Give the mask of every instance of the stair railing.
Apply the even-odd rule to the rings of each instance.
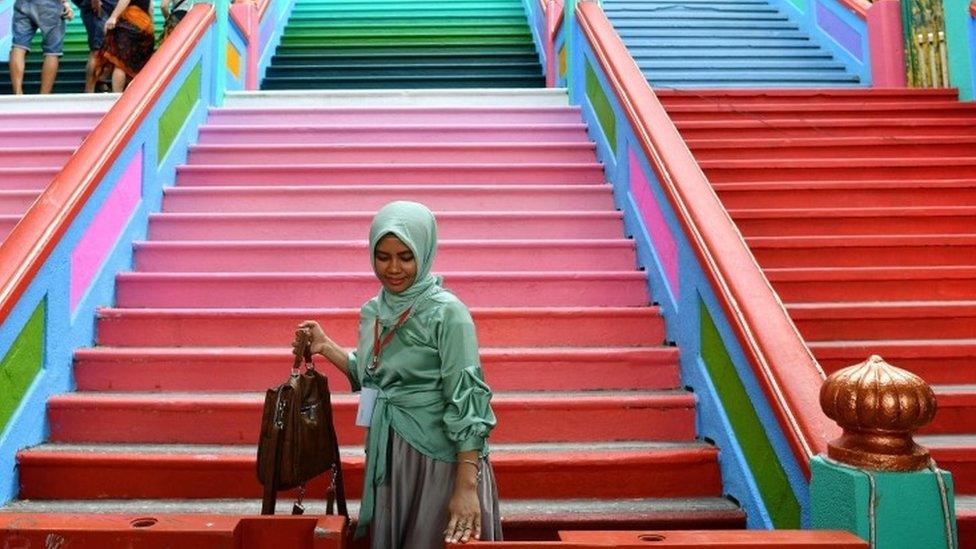
[[[826,449],[826,442],[840,432],[819,410],[818,391],[825,376],[660,102],[599,6],[593,2],[578,3],[569,24],[569,81],[571,102],[580,104],[619,207],[623,211],[626,229],[636,240],[639,264],[648,271],[649,289],[666,316],[668,338],[681,348],[682,380],[695,391],[700,411],[699,435],[718,443],[726,491],[742,504],[752,527],[796,528],[807,523],[809,459]]]

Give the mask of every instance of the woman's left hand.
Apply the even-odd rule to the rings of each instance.
[[[445,532],[445,543],[465,543],[472,539],[480,539],[481,531],[481,516],[480,505],[477,493],[476,483],[470,483],[456,482],[453,494],[449,503],[448,509],[450,518]]]

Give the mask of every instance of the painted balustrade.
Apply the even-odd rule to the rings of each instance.
[[[789,15],[800,27],[824,45],[850,70],[860,76],[862,82],[877,87],[904,87],[906,80],[900,7],[899,0],[792,0],[770,0],[773,4]]]
[[[943,5],[948,62],[949,81],[951,86],[959,89],[960,99],[969,101],[976,99],[976,3],[970,3],[970,0],[943,0]]]

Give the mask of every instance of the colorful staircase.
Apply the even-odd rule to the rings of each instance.
[[[434,2],[423,0],[359,0],[336,2],[317,0],[297,0],[290,20],[262,85],[263,89],[319,89],[544,87],[544,77],[520,0],[458,0],[450,2]]]
[[[80,93],[84,92],[85,76],[85,67],[89,53],[87,35],[77,6],[73,6],[76,17],[67,23],[63,54],[59,64],[59,69],[53,91],[55,93]],[[24,82],[24,94],[37,94],[40,86],[40,76],[42,60],[40,32],[32,41],[31,50],[27,55]],[[9,65],[3,61],[0,65],[0,95],[13,93],[10,82]],[[157,10],[155,14],[155,27],[158,35],[162,28],[163,22],[161,14]]]
[[[9,98],[0,99],[0,244],[34,201],[110,107],[117,95],[102,94],[98,96],[75,97],[69,100],[45,100]]]
[[[828,373],[876,354],[925,378],[936,389],[939,411],[934,422],[919,439],[954,476],[962,546],[976,544],[976,236],[976,104],[958,102],[953,90],[881,90],[751,91],[661,91],[657,93],[815,355]]]
[[[183,512],[256,513],[260,505],[253,458],[263,390],[285,378],[290,362],[288,344],[298,321],[314,317],[343,345],[354,345],[359,305],[378,290],[364,241],[372,212],[391,199],[414,199],[427,204],[438,214],[441,244],[435,268],[473,311],[499,425],[491,439],[508,537],[550,539],[558,528],[741,528],[745,515],[723,496],[716,449],[695,437],[695,400],[679,382],[678,349],[666,345],[659,310],[648,305],[645,275],[635,269],[634,244],[627,239],[578,109],[569,106],[564,90],[479,90],[470,92],[302,92],[306,101],[331,107],[295,107],[292,94],[230,94],[226,107],[213,110],[174,186],[165,192],[162,213],[151,216],[148,241],[136,243],[134,271],[117,275],[117,305],[98,314],[96,347],[75,352],[77,391],[49,400],[50,441],[18,453],[21,494],[7,512]],[[356,401],[343,377],[323,364],[336,391],[334,403],[349,493],[359,499],[363,471],[362,430],[352,425]],[[317,481],[310,494],[321,498],[325,487]],[[309,512],[322,512],[322,501],[314,501]]]
[[[603,9],[649,82],[656,88],[806,87],[860,86],[859,78],[851,73],[826,50],[814,41],[782,12],[765,0],[603,0]]]

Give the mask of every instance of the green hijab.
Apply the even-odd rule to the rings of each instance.
[[[378,297],[378,318],[382,326],[391,328],[405,311],[416,303],[441,290],[442,278],[430,273],[436,252],[437,238],[436,221],[432,212],[425,206],[419,203],[407,201],[395,201],[384,206],[378,211],[371,224],[369,236],[370,261],[372,265],[376,247],[382,238],[389,234],[396,236],[412,251],[417,265],[417,273],[413,284],[402,292],[397,294],[392,293],[381,287]]]

